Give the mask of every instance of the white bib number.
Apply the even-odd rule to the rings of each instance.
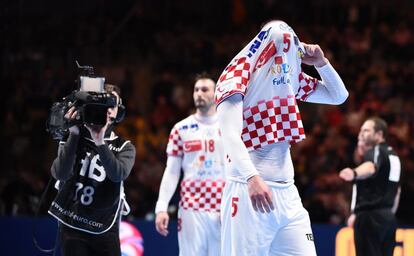
[[[80,175],[85,177],[88,170],[88,177],[98,182],[103,182],[106,177],[106,173],[103,166],[99,165],[97,161],[99,159],[99,155],[94,155],[93,159],[89,159],[90,153],[88,152],[85,158],[81,160],[82,168],[81,166]],[[74,200],[77,200],[80,192],[80,200],[83,205],[90,205],[93,201],[94,187],[90,186],[84,186],[81,182],[77,182],[74,196]]]
[[[89,165],[88,178],[90,178],[95,180],[98,182],[102,182],[106,177],[106,173],[103,166],[99,165],[97,162],[98,158],[99,160],[99,155],[96,155],[90,160],[89,156],[91,155],[88,152],[85,158],[81,160],[82,166],[80,172],[80,176],[85,176]]]
[[[81,191],[80,200],[83,205],[90,205],[93,201],[94,188],[91,186],[84,186],[82,183],[78,182],[76,184],[75,196],[74,194],[74,200],[77,200],[79,192]]]

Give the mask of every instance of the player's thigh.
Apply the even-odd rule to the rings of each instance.
[[[178,213],[177,227],[180,256],[188,256],[199,255],[201,256],[206,255],[207,248],[206,233],[205,229],[203,229],[204,225],[200,216],[199,212],[184,210],[180,209]]]
[[[267,255],[272,240],[276,232],[275,225],[277,225],[275,221],[274,212],[270,213],[262,213],[254,211],[250,199],[248,195],[247,184],[229,181],[226,185],[222,200],[222,240],[221,245],[222,255],[235,255],[239,256],[248,255]]]
[[[311,227],[309,215],[304,208],[299,215],[285,226],[280,228],[273,240],[270,251],[270,255],[279,256],[301,256],[305,255],[310,256],[316,255],[316,251],[314,243],[313,233]]]
[[[221,240],[221,230],[220,213],[216,212],[206,212],[206,220],[205,225],[204,225],[207,230],[208,227],[207,240],[207,251],[208,249],[207,255],[210,256],[219,256],[220,254]]]

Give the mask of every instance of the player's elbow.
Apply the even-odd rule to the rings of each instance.
[[[349,96],[349,92],[346,90],[343,91],[337,95],[336,99],[335,100],[335,104],[340,105],[344,103],[348,97]]]

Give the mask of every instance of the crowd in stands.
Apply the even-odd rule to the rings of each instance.
[[[114,2],[108,1],[74,1],[59,3],[48,0],[43,2],[21,1],[6,1],[4,11],[7,21],[2,26],[1,68],[3,124],[0,131],[2,145],[0,181],[0,215],[33,215],[50,177],[50,166],[56,155],[57,144],[45,130],[45,123],[52,103],[59,100],[76,88],[74,84],[77,74],[75,59],[83,64],[96,66],[96,74],[105,76],[107,81],[119,85],[127,108],[127,117],[116,130],[132,141],[137,149],[136,163],[125,185],[127,198],[132,210],[129,218],[152,218],[166,158],[165,150],[169,132],[173,125],[193,111],[192,98],[193,77],[198,73],[207,71],[216,79],[230,60],[258,31],[262,23],[274,19],[283,19],[294,28],[301,41],[320,44],[343,80],[351,96],[342,106],[325,106],[300,103],[307,139],[291,147],[296,173],[296,184],[314,223],[344,224],[349,213],[351,185],[339,180],[338,171],[345,167],[354,165],[354,151],[360,126],[365,118],[374,115],[382,116],[389,124],[389,142],[401,157],[403,166],[401,203],[397,216],[402,224],[414,224],[414,209],[410,206],[414,196],[414,30],[414,18],[411,14],[414,4],[410,1],[399,1],[398,5],[391,1],[321,1],[232,0],[228,1],[167,1],[163,0]],[[51,188],[41,209],[43,214],[55,191]],[[308,74],[319,77],[312,68],[304,68]],[[172,201],[178,202],[177,195]]]

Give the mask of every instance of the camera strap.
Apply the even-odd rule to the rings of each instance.
[[[49,249],[42,248],[39,244],[36,238],[37,222],[35,221],[39,218],[39,214],[41,206],[44,202],[46,196],[54,179],[53,177],[50,177],[45,189],[42,194],[39,202],[36,208],[35,213],[34,219],[32,225],[32,240],[35,247],[40,251],[44,253],[52,253],[53,251],[53,255],[55,255],[58,244],[58,234],[56,234],[56,236],[55,243],[53,247]]]

